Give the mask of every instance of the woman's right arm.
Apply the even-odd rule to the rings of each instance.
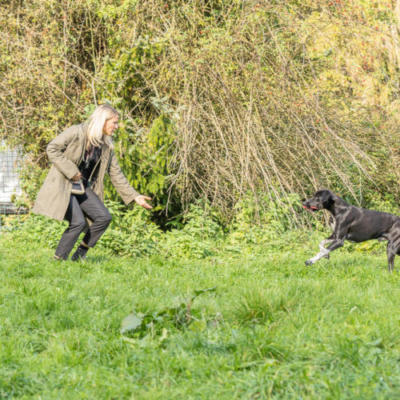
[[[49,159],[55,166],[67,179],[71,179],[80,173],[78,168],[75,163],[65,157],[64,152],[69,143],[75,138],[78,132],[77,133],[76,125],[67,129],[63,132],[54,138],[48,145],[46,149]]]

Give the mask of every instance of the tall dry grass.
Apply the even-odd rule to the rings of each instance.
[[[61,126],[84,115],[84,105],[108,99],[120,106],[131,130],[142,132],[138,140],[145,140],[152,121],[161,111],[154,106],[154,98],[164,103],[175,124],[176,135],[169,160],[168,186],[178,192],[184,206],[200,197],[206,197],[228,215],[239,198],[251,191],[255,196],[265,193],[279,199],[294,191],[303,195],[321,187],[328,187],[364,205],[374,196],[384,197],[387,193],[400,200],[397,184],[399,177],[398,127],[399,81],[399,2],[374,1],[364,5],[354,1],[241,1],[203,0],[183,1],[65,2],[61,4],[48,0],[44,2],[33,1],[36,18],[30,18],[25,4],[14,1],[2,6],[3,10],[15,16],[14,29],[9,29],[1,47],[8,45],[12,62],[1,69],[6,77],[21,77],[9,84],[6,78],[1,84],[2,132],[26,142],[27,126],[35,139],[27,149],[36,154],[35,162],[40,159],[44,145]],[[149,49],[148,56],[133,60],[125,75],[111,82],[106,68],[117,70],[121,54],[144,44]],[[12,55],[28,53],[26,63],[18,64]],[[26,102],[19,104],[11,99],[24,96]],[[55,16],[50,23],[47,18],[51,13]],[[50,123],[41,122],[44,114]],[[33,35],[41,39],[28,39]],[[59,107],[63,115],[56,114]]]

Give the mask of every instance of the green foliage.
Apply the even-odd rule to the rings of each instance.
[[[216,244],[224,239],[223,231],[210,207],[205,208],[193,205],[185,217],[183,227],[163,233],[155,223],[151,221],[148,212],[137,207],[127,211],[119,203],[108,202],[107,205],[113,217],[112,224],[98,243],[113,254],[138,257],[156,254],[178,258],[204,258],[216,253]]]
[[[144,256],[157,253],[158,244],[162,237],[162,233],[155,223],[150,221],[147,212],[143,209],[136,207],[126,210],[126,208],[117,202],[107,201],[106,205],[112,216],[112,223],[100,240],[99,245],[103,247],[112,254],[116,254],[128,256]]]
[[[292,194],[285,196],[276,195],[272,197],[267,194],[260,193],[256,198],[250,193],[236,203],[234,217],[229,227],[229,232],[227,240],[231,245],[235,245],[243,243],[252,244],[266,244],[281,237],[285,233],[293,230],[295,223],[308,229],[323,230],[324,226],[321,219],[322,215],[315,215],[303,210],[300,197],[296,194]],[[297,216],[294,222],[293,215]]]
[[[224,233],[221,224],[219,223],[217,213],[207,204],[203,205],[199,204],[190,206],[189,212],[185,215],[182,226],[177,229],[173,229],[165,234],[164,239],[161,244],[161,250],[163,255],[173,257],[205,258],[214,255],[218,252],[218,244],[222,244],[224,239]]]
[[[13,203],[19,206],[23,206],[29,209],[29,208],[33,206],[33,202],[37,194],[47,175],[48,171],[47,169],[44,169],[27,157],[26,157],[20,162],[24,164],[17,168],[20,186],[23,192],[21,196],[17,196],[13,201]]]
[[[145,144],[139,135],[132,136],[125,128],[121,129],[118,135],[116,146],[116,150],[123,170],[132,185],[141,193],[145,193],[151,195],[156,205],[154,211],[164,211],[168,200],[167,183],[167,179],[170,173],[169,168],[169,159],[170,147],[174,137],[171,121],[167,117],[163,115],[155,119],[146,138]],[[109,184],[106,189],[106,193],[115,194],[115,189]]]
[[[164,231],[153,221],[149,212],[138,206],[127,207],[116,201],[106,200],[106,205],[112,216],[111,224],[97,245],[105,254],[129,257],[138,257],[161,256],[176,259],[205,259],[223,254],[230,257],[236,257],[241,254],[256,254],[263,245],[275,251],[281,249],[284,241],[293,243],[293,249],[305,241],[316,243],[321,239],[321,235],[329,236],[332,228],[329,213],[311,213],[303,209],[298,195],[292,195],[284,198],[278,195],[274,198],[262,194],[256,199],[250,193],[235,205],[235,217],[228,223],[224,223],[220,213],[206,202],[191,205],[189,210],[181,219],[170,226],[170,230]],[[67,222],[62,223],[35,215],[23,215],[15,217],[3,217],[2,227],[3,231],[9,231],[18,238],[28,241],[32,239],[42,243],[43,247],[55,249],[62,234],[67,226]],[[357,244],[346,242],[345,247],[346,251],[365,252],[371,254],[384,254],[386,243],[373,240]],[[373,209],[399,214],[400,212],[389,195],[385,200],[375,200],[372,204]],[[297,224],[304,227],[303,229],[294,229],[293,215],[295,215]]]
[[[157,254],[178,258],[203,258],[216,253],[216,243],[224,238],[222,227],[216,222],[216,216],[209,207],[191,206],[190,211],[186,214],[183,227],[164,232],[152,221],[148,212],[138,207],[128,210],[116,202],[106,202],[113,218],[111,225],[101,239],[99,245],[103,247],[109,252],[120,255],[140,257]]]
[[[107,60],[103,73],[107,83],[102,92],[111,97],[112,103],[121,110],[135,110],[135,114],[127,114],[116,137],[116,150],[122,167],[129,180],[139,192],[150,194],[156,205],[155,210],[159,220],[161,215],[171,213],[176,214],[179,209],[179,199],[168,191],[169,185],[168,178],[172,172],[170,167],[172,151],[172,145],[176,136],[174,124],[172,118],[173,109],[169,106],[167,97],[159,98],[157,91],[148,87],[147,82],[153,79],[151,65],[159,59],[165,50],[162,42],[152,43],[148,38],[138,40],[132,47],[119,49],[115,57]],[[115,196],[115,190],[109,184],[105,190]]]
[[[304,225],[308,223],[312,229],[323,230],[323,226],[320,220],[303,210],[300,206],[300,202],[297,196],[292,196],[285,202],[278,203],[269,198],[265,197],[257,202],[249,195],[236,205],[236,217],[230,224],[223,226],[220,214],[206,202],[199,202],[191,205],[189,210],[182,218],[179,224],[175,223],[171,229],[164,232],[151,220],[151,214],[139,206],[127,207],[115,201],[107,200],[106,205],[112,216],[112,221],[109,227],[101,238],[97,246],[103,249],[107,254],[131,257],[145,257],[153,255],[175,258],[202,259],[217,255],[222,251],[232,255],[247,251],[255,251],[254,247],[276,241],[284,235],[297,235],[291,229],[289,208],[295,208]],[[26,215],[17,217],[9,217],[5,224],[5,228],[18,238],[26,240],[30,238],[41,243],[46,247],[55,248],[67,224],[36,215]],[[254,219],[258,219],[258,223],[254,223]]]
[[[5,221],[3,229],[11,233],[16,240],[20,240],[28,243],[32,240],[42,244],[48,248],[55,249],[60,239],[63,232],[67,226],[66,222],[60,222],[46,218],[45,217],[33,214],[26,215],[10,216],[5,219]]]

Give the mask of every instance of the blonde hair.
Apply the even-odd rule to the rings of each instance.
[[[103,134],[103,129],[106,121],[114,117],[119,115],[118,111],[114,109],[111,105],[107,104],[103,104],[96,107],[96,108],[89,118],[88,123],[87,137],[90,144],[97,147],[102,145],[104,143],[113,150],[113,143],[111,137]]]

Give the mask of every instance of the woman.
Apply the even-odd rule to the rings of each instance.
[[[52,166],[39,192],[32,211],[61,221],[65,218],[70,224],[63,234],[57,247],[54,258],[60,260],[66,260],[79,237],[80,233],[87,230],[83,240],[72,257],[74,261],[85,258],[88,249],[94,246],[111,222],[111,216],[103,203],[104,187],[103,182],[105,174],[109,174],[112,183],[126,204],[134,202],[147,209],[153,208],[146,202],[151,198],[141,195],[132,188],[120,169],[114,152],[111,138],[118,125],[119,115],[117,111],[109,105],[104,104],[97,107],[87,122],[69,127],[49,143],[47,147],[47,153]],[[83,182],[84,194],[71,194],[73,182]],[[89,226],[86,221],[86,217],[91,221]]]

